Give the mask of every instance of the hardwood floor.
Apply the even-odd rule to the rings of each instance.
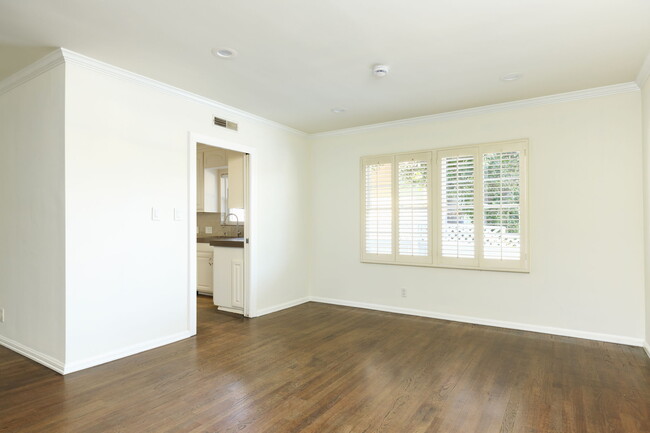
[[[280,432],[439,432],[443,433],[560,432],[650,432],[650,360],[641,348],[312,303],[251,320],[216,312],[209,298],[199,298],[199,336],[63,377],[0,346],[0,432],[50,433],[57,432]]]

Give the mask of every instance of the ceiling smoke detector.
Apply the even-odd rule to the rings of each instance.
[[[385,77],[388,73],[390,69],[389,65],[375,64],[372,69],[373,73],[376,77]]]

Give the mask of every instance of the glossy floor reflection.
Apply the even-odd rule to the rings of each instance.
[[[0,432],[281,432],[482,432],[650,432],[650,360],[640,348],[312,303],[251,320],[215,311],[210,298],[199,297],[199,328],[197,337],[63,377],[0,346]]]

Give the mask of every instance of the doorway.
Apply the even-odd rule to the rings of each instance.
[[[197,311],[197,292],[210,296],[210,284],[212,284],[212,297],[216,309],[254,318],[255,292],[254,286],[255,264],[253,259],[255,223],[254,202],[255,197],[254,186],[255,160],[253,148],[229,141],[190,133],[188,146],[189,174],[188,234],[189,238],[188,276],[188,326],[192,334],[196,335]],[[210,274],[215,278],[209,282]]]

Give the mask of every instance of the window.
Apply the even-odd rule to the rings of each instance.
[[[425,263],[429,262],[431,257],[431,249],[429,237],[430,225],[430,202],[429,198],[430,188],[431,152],[396,156],[397,212],[397,251],[398,259],[402,262]]]
[[[364,157],[361,162],[362,204],[362,261],[370,262],[518,271],[528,271],[527,236],[527,140],[512,141],[423,152]]]
[[[372,260],[394,260],[393,235],[393,171],[394,157],[383,157],[385,158],[368,159],[364,167],[363,175],[365,188],[363,202],[365,211],[364,217],[365,237],[364,258]]]

